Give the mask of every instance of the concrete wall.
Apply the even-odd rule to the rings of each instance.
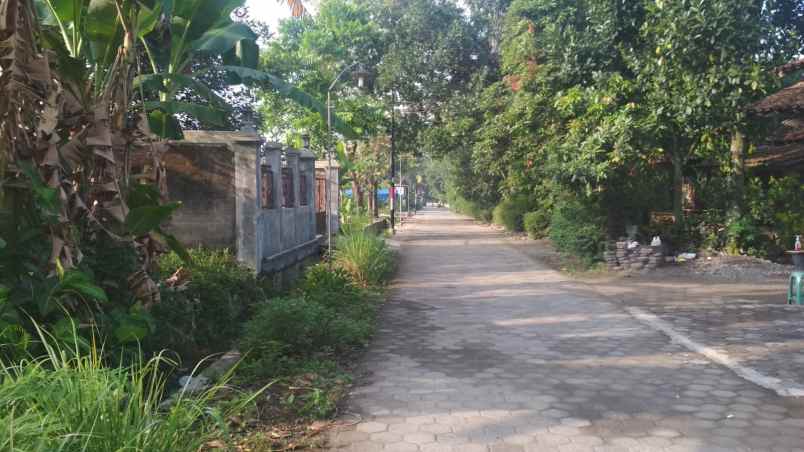
[[[314,172],[314,155],[308,151],[287,150],[282,160],[282,151],[279,145],[271,143],[265,147],[265,158],[275,170],[275,182],[276,197],[279,201],[284,198],[281,170],[289,169],[293,177],[294,203],[293,207],[284,207],[281,202],[274,203],[274,208],[261,210],[258,221],[262,226],[264,236],[261,241],[262,257],[262,271],[269,273],[278,271],[303,259],[318,251],[319,243],[316,231],[314,198],[315,200]],[[301,183],[307,183],[306,198],[302,200]]]
[[[323,171],[328,177],[331,193],[331,200],[330,198],[332,230],[333,237],[340,229],[340,217],[339,213],[340,199],[340,193],[339,166],[337,162],[332,162],[332,167],[329,167],[329,162],[325,160],[320,160],[315,162],[315,168],[319,171]]]
[[[259,202],[257,186],[258,170],[257,160],[259,148],[262,143],[261,137],[255,133],[245,132],[228,132],[186,131],[184,141],[196,143],[213,143],[226,145],[232,151],[232,165],[234,169],[234,176],[232,182],[234,186],[235,208],[234,216],[236,241],[235,247],[238,260],[252,268],[259,270],[261,256],[255,245],[258,239],[257,224],[257,217],[259,209]],[[208,218],[212,221],[214,215],[210,214]]]
[[[310,151],[284,150],[278,143],[263,143],[258,135],[246,132],[223,132],[189,131],[185,133],[185,141],[175,143],[164,159],[168,167],[169,199],[183,202],[189,209],[181,208],[169,227],[185,244],[232,248],[236,250],[238,260],[259,272],[279,272],[318,252],[319,240],[316,234],[314,169],[316,160]],[[294,206],[283,207],[282,168],[287,168],[293,175]],[[262,206],[262,169],[269,167],[273,174],[272,201],[268,207]],[[306,204],[301,199],[302,174],[307,185]]]
[[[164,156],[163,161],[167,175],[167,190],[169,199],[182,202],[182,207],[176,211],[168,227],[182,242],[185,246],[194,246],[203,245],[216,248],[236,248],[237,242],[234,152],[226,145],[222,144],[176,142],[171,144],[170,149]]]

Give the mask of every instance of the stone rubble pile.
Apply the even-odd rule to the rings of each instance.
[[[604,252],[604,259],[610,271],[634,271],[653,270],[661,266],[664,261],[664,254],[661,246],[639,245],[629,248],[629,241],[617,241]]]

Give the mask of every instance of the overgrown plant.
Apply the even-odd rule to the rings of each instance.
[[[555,207],[550,222],[551,226],[549,237],[559,251],[571,254],[582,258],[590,263],[595,260],[600,258],[605,240],[602,217],[590,203],[585,204],[575,199],[569,197],[558,202]]]
[[[540,239],[546,237],[549,231],[551,213],[546,209],[542,208],[542,209],[526,213],[523,217],[523,221],[524,231],[533,239]]]
[[[529,211],[532,206],[527,196],[521,195],[516,195],[503,200],[497,205],[493,211],[493,223],[504,226],[508,231],[517,232],[524,230],[524,215]]]
[[[336,243],[334,254],[332,257],[334,264],[346,271],[358,285],[365,287],[381,285],[392,269],[393,262],[392,255],[383,238],[362,230],[360,231],[351,231],[338,237]]]
[[[68,316],[75,316],[82,325],[93,325],[122,342],[139,340],[146,321],[141,312],[159,301],[159,290],[150,273],[153,257],[171,246],[181,253],[177,240],[159,228],[179,205],[163,203],[158,191],[145,184],[159,184],[158,157],[166,146],[151,134],[131,109],[135,97],[131,89],[137,61],[136,37],[148,32],[158,18],[141,16],[140,3],[128,0],[67,1],[1,0],[0,49],[0,169],[6,176],[0,189],[5,195],[11,221],[3,224],[1,232],[5,244],[0,251],[0,283],[8,292],[3,312],[12,322],[31,330],[27,315],[48,326],[56,326]],[[152,171],[144,171],[134,178],[127,165],[135,154],[149,155]],[[100,260],[121,256],[113,265]],[[110,275],[105,269],[115,266],[120,273]],[[109,290],[117,296],[110,301]]]
[[[349,377],[341,368],[342,359],[366,344],[374,332],[378,299],[376,292],[358,287],[350,274],[339,268],[330,269],[325,263],[308,268],[299,286],[291,295],[264,301],[257,307],[254,315],[245,325],[239,344],[240,350],[247,353],[241,369],[241,377],[248,380],[278,378],[288,389],[281,398],[283,408],[304,417],[325,418],[335,411],[336,403],[344,394]]]
[[[191,261],[189,265],[175,253],[166,254],[159,261],[159,272],[161,280],[168,280],[175,274],[178,283],[172,286],[162,286],[162,303],[153,307],[151,312],[154,318],[154,333],[144,341],[145,347],[152,352],[167,349],[177,353],[184,359],[193,362],[210,354],[227,351],[240,334],[242,325],[253,313],[253,308],[267,299],[259,280],[252,270],[237,262],[235,257],[228,250],[212,250],[198,248],[189,250]]]
[[[0,439],[0,450],[15,452],[42,452],[59,451],[70,452],[177,451],[196,452],[208,441],[221,437],[225,432],[225,419],[253,401],[254,396],[246,397],[224,409],[213,402],[226,390],[225,381],[195,395],[180,390],[168,405],[164,404],[167,384],[162,368],[173,364],[160,355],[148,361],[141,359],[131,367],[109,368],[102,363],[101,350],[94,347],[84,351],[76,335],[72,344],[61,344],[40,330],[39,337],[47,353],[40,358],[24,360],[14,364],[0,361],[0,425],[4,426]]]

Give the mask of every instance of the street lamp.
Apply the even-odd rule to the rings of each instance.
[[[406,213],[408,217],[412,217],[410,201],[411,197],[411,191],[416,187],[414,183],[404,184],[403,163],[406,159],[408,162],[408,168],[410,169],[410,160],[416,160],[416,157],[412,155],[407,156],[398,156],[399,164],[399,186],[402,187],[405,192],[404,199],[405,201]],[[402,214],[402,198],[400,195],[400,217]],[[413,190],[414,202],[415,207],[415,198],[416,194]],[[415,162],[414,164],[414,170],[415,168]]]
[[[329,142],[327,148],[327,158],[326,199],[327,230],[328,260],[331,269],[332,263],[332,183],[332,176],[333,138],[331,108],[331,94],[336,85],[346,72],[359,64],[355,62],[344,68],[335,78],[332,82],[327,92],[327,116],[328,134]],[[358,87],[362,89],[365,84],[366,72],[361,66],[356,73],[358,80]]]
[[[396,97],[396,91],[392,89],[391,94],[391,139],[390,162],[390,186],[389,190],[390,214],[391,232],[395,235],[395,214],[396,202],[395,177],[395,162],[396,146],[395,133],[396,125],[395,121]]]

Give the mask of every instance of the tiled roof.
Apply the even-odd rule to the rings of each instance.
[[[798,70],[804,68],[804,58],[791,62],[777,68],[776,71],[782,77]]]
[[[759,147],[756,152],[747,158],[745,162],[746,166],[750,168],[763,167],[769,169],[786,169],[801,166],[804,162],[804,142],[799,142],[782,145],[769,145]]]
[[[792,118],[781,121],[781,126],[771,135],[765,140],[767,144],[778,145],[796,142],[804,142],[804,117],[800,118]]]
[[[777,113],[789,113],[804,112],[804,81],[800,81],[769,96],[755,103],[751,108],[755,112],[762,114]]]

